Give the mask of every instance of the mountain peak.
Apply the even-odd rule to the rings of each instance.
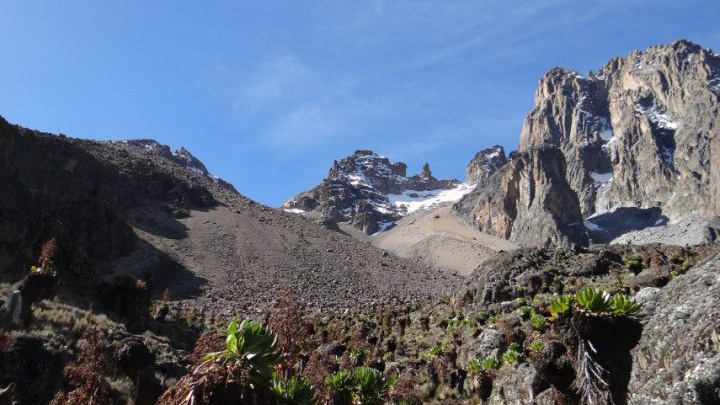
[[[468,165],[466,169],[466,181],[471,184],[475,184],[487,178],[500,168],[506,164],[508,160],[503,147],[499,145],[494,145],[493,147],[487,148],[476,153],[474,157]]]
[[[283,204],[283,208],[291,212],[300,213],[317,218],[324,222],[347,223],[369,234],[388,228],[393,222],[414,209],[425,208],[435,204],[457,199],[459,196],[440,195],[445,191],[455,189],[462,184],[456,180],[438,180],[432,176],[429,164],[425,163],[421,173],[407,178],[407,165],[402,162],[394,162],[369,150],[356,150],[353,154],[340,160],[334,161],[326,179],[312,190],[302,193]]]

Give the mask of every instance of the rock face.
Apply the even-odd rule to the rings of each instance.
[[[495,145],[495,146],[485,149],[477,153],[468,165],[466,169],[466,181],[470,184],[476,184],[490,176],[508,162],[503,146]]]
[[[566,181],[566,171],[564,157],[560,150],[554,147],[542,146],[527,149],[517,155],[506,165],[481,182],[475,189],[454,206],[455,211],[467,222],[473,224],[486,233],[504,238],[522,245],[539,246],[587,244],[587,240],[577,197]]]
[[[652,289],[645,299],[644,307],[651,308],[639,344],[632,352],[634,365],[629,385],[633,404],[647,404],[663,403],[672,404],[715,404],[720,402],[720,329],[717,320],[720,315],[720,254],[701,265],[692,269],[686,274],[672,280],[662,289]]]
[[[569,188],[559,185],[554,192],[568,193],[556,199],[566,201],[577,200],[582,218],[611,213],[622,207],[642,209],[660,208],[663,221],[647,226],[663,226],[690,219],[702,228],[693,233],[692,239],[713,240],[716,233],[711,224],[720,214],[720,114],[720,55],[681,39],[669,45],[657,46],[610,61],[596,73],[584,77],[577,73],[559,68],[552,69],[541,79],[535,97],[535,106],[526,118],[521,134],[519,153],[528,152],[538,147],[549,145],[558,149],[564,158],[564,176]],[[487,204],[476,209],[482,216],[467,215],[469,223],[512,240],[514,231],[510,225],[514,204]],[[567,206],[573,214],[560,216],[544,211],[541,216],[552,217],[549,221],[538,221],[536,225],[551,225],[551,229],[581,228],[587,225],[593,242],[608,242],[608,236],[617,230],[603,231],[596,223],[579,221],[575,208]],[[478,154],[468,168],[468,180],[481,182],[474,195],[494,193],[484,188],[498,186],[499,182],[484,182],[492,170],[484,170],[487,164],[486,150]],[[584,232],[579,230],[553,238],[577,244],[586,243]],[[534,244],[546,244],[546,238],[525,241]],[[518,170],[520,166],[511,163],[506,172]],[[525,228],[532,233],[544,232],[542,228]],[[667,239],[661,229],[658,235],[657,241]],[[546,208],[540,207],[535,210],[535,216]],[[502,190],[506,194],[512,195],[512,190]],[[520,173],[508,174],[517,177]]]
[[[327,222],[329,220],[336,223],[348,223],[366,234],[372,234],[385,228],[404,214],[403,207],[392,203],[391,197],[403,194],[412,199],[421,197],[423,192],[430,192],[455,188],[461,183],[456,180],[437,180],[432,174],[428,163],[424,165],[421,173],[410,177],[406,176],[407,165],[401,162],[393,163],[387,158],[367,150],[357,150],[354,154],[339,161],[334,161],[327,177],[320,185],[289,200],[281,207],[292,212],[300,212]]]
[[[681,39],[669,45],[652,47],[642,52],[634,52],[627,57],[612,60],[594,74],[583,77],[576,73],[557,68],[551,70],[541,80],[535,98],[535,106],[526,119],[521,135],[520,150],[543,144],[551,144],[561,149],[567,162],[567,180],[578,196],[584,216],[611,211],[619,207],[661,207],[664,214],[672,219],[681,217],[691,211],[709,218],[720,215],[720,142],[718,138],[718,108],[720,100],[720,58],[711,51]]]

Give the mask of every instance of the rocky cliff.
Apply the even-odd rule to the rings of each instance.
[[[716,231],[707,227],[720,213],[720,142],[718,134],[720,95],[720,57],[709,50],[682,39],[669,45],[657,46],[610,61],[596,73],[591,72],[586,76],[560,68],[551,69],[539,82],[533,110],[527,115],[521,134],[519,152],[526,152],[542,145],[552,145],[562,153],[565,163],[565,180],[570,186],[562,200],[569,201],[577,199],[582,216],[593,240],[608,243],[607,234],[618,236],[623,229],[601,229],[600,222],[612,225],[612,215],[619,208],[636,208],[639,216],[646,217],[645,209],[660,209],[656,221],[645,226],[663,226],[653,230],[649,239],[667,240],[664,226],[689,221],[698,235],[687,235],[691,239],[708,240],[703,235],[716,235]],[[466,216],[472,225],[487,228],[486,218],[504,216],[496,210],[507,210],[497,204],[489,213],[478,217]],[[553,225],[556,229],[578,226],[578,216],[572,215],[555,219],[571,221]],[[614,222],[639,222],[623,211]],[[508,238],[514,238],[506,222],[496,230]],[[475,168],[477,164],[471,163],[469,178],[483,178]],[[494,187],[496,183],[482,182],[474,194],[483,193],[482,188]],[[582,244],[584,238],[567,235],[563,239]],[[521,169],[522,165],[513,165],[508,171]],[[503,189],[504,194],[512,195],[514,191]],[[568,210],[575,212],[575,207],[567,206]],[[487,205],[479,211],[491,209]]]
[[[475,224],[481,231],[510,240],[521,245],[540,246],[583,244],[587,241],[577,198],[567,182],[565,161],[560,149],[548,146],[528,148],[517,155],[507,164],[481,182],[479,186],[454,206],[455,211],[467,222]]]
[[[312,190],[302,193],[283,204],[283,209],[317,218],[326,223],[347,223],[367,234],[373,234],[386,228],[413,208],[414,203],[431,205],[435,200],[442,203],[443,197],[439,193],[456,189],[462,185],[458,180],[438,180],[432,174],[428,163],[423,166],[421,173],[409,177],[406,175],[407,165],[401,162],[393,163],[387,158],[366,150],[357,150],[354,154],[339,161],[334,162],[326,178]],[[444,197],[457,199],[467,187]]]
[[[541,79],[535,98],[535,106],[526,119],[521,134],[520,150],[541,144],[552,144],[562,150],[567,162],[567,179],[579,198],[584,216],[611,211],[619,207],[660,207],[671,219],[685,216],[690,210],[709,218],[719,215],[720,182],[718,129],[720,93],[720,57],[711,51],[682,39],[669,45],[657,46],[610,61],[595,74],[591,73],[586,77],[562,69],[554,68]]]

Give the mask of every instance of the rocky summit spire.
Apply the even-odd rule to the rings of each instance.
[[[568,221],[576,222],[594,216],[610,214],[619,208],[635,207],[640,209],[659,208],[670,221],[683,220],[690,214],[709,224],[720,215],[720,166],[713,163],[720,160],[720,55],[682,39],[669,45],[655,46],[610,61],[595,74],[584,77],[576,72],[554,67],[540,80],[535,97],[535,105],[526,118],[521,132],[519,154],[533,150],[529,156],[546,159],[564,160],[562,179],[553,174],[553,183],[529,182],[526,186],[553,187],[551,195],[536,187],[524,196],[529,199],[521,204],[510,203],[522,190],[512,189],[514,175],[484,170],[488,157],[484,150],[468,165],[468,182],[478,182],[479,187],[466,197],[483,205],[466,212],[468,222],[483,229],[502,230],[492,232],[520,242],[520,232],[531,234],[540,232],[540,222],[521,225],[517,222],[531,206],[537,218],[542,218],[540,211],[548,212],[555,222],[556,233],[550,235],[551,241],[583,242],[584,238]],[[532,175],[528,170],[545,166],[516,164],[514,157],[506,170],[523,170],[524,175]],[[517,208],[519,212],[508,212],[512,225],[502,225],[498,211]],[[549,200],[546,210],[533,205],[538,195],[555,196]],[[501,196],[485,189],[485,183],[504,189]],[[576,212],[575,200],[583,217],[557,215],[563,212]],[[561,154],[536,151],[555,147]],[[570,192],[578,197],[558,196],[558,192]],[[585,225],[592,234],[594,226],[591,219]],[[488,181],[497,174],[506,180]],[[545,240],[530,240],[524,242],[545,244]],[[559,187],[557,182],[562,180],[570,187]],[[468,210],[469,200],[461,205]],[[550,207],[559,208],[550,213]]]
[[[471,184],[475,184],[487,178],[500,168],[506,164],[508,160],[507,160],[503,146],[495,145],[495,146],[485,149],[477,153],[468,165],[466,169],[466,181]]]
[[[429,163],[425,163],[422,168],[422,170],[420,174],[420,176],[427,179],[431,179],[432,177],[432,175]]]

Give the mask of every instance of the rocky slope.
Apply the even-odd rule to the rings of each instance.
[[[429,164],[425,164],[420,174],[406,177],[407,165],[401,162],[393,163],[386,158],[368,150],[358,150],[354,154],[334,163],[327,176],[318,186],[291,199],[282,205],[285,210],[310,216],[328,224],[347,223],[369,235],[388,228],[396,220],[421,206],[428,207],[433,204],[457,199],[469,190],[468,186],[456,180],[439,180],[432,176]]]
[[[172,154],[169,148],[151,141],[101,142],[75,139],[35,132],[0,121],[0,203],[1,225],[0,262],[4,280],[17,280],[33,264],[43,242],[54,237],[68,258],[62,267],[76,276],[98,277],[115,272],[131,272],[151,280],[158,294],[167,288],[175,305],[217,311],[250,313],[266,307],[286,286],[293,286],[313,308],[342,307],[360,302],[391,300],[406,301],[419,298],[452,284],[448,276],[419,264],[390,255],[340,233],[329,231],[302,217],[264,207],[241,196],[228,184],[209,175],[206,168],[185,149]],[[407,179],[418,185],[435,185],[435,180],[430,177]]]
[[[550,145],[561,151],[565,161],[565,179],[576,196],[583,219],[588,219],[591,239],[604,242],[607,234],[593,220],[594,216],[611,213],[622,207],[643,209],[660,208],[667,224],[685,220],[690,214],[707,223],[720,215],[720,171],[716,162],[720,161],[720,142],[718,135],[720,92],[720,58],[711,51],[681,39],[669,45],[652,47],[609,62],[596,73],[584,77],[577,73],[559,68],[552,69],[541,79],[535,97],[535,106],[526,119],[522,130],[519,151],[525,152],[540,146]],[[558,237],[579,244],[586,242],[582,231]],[[555,229],[574,226],[579,218],[572,214],[561,224],[554,224]],[[467,215],[468,220],[478,226],[487,227],[485,215],[476,219]],[[700,226],[699,235],[713,235],[718,232]],[[498,233],[510,238],[505,224]],[[661,240],[665,238],[660,231],[649,236]],[[575,212],[577,207],[568,205],[563,209]],[[507,216],[494,210],[491,216]],[[482,184],[474,194],[484,192]],[[576,198],[568,195],[564,198],[569,201]],[[502,190],[506,194],[512,194],[512,190]],[[506,209],[496,205],[496,210]]]
[[[402,218],[390,229],[367,238],[372,244],[382,249],[410,259],[420,260],[432,267],[444,269],[448,271],[456,271],[462,275],[468,275],[482,263],[500,251],[517,249],[517,245],[504,239],[489,235],[467,225],[453,212],[450,205],[446,204],[430,210],[418,210]]]
[[[711,404],[720,402],[720,328],[717,323],[720,305],[720,255],[717,254],[704,264],[691,270],[684,276],[675,278],[663,288],[648,288],[642,291],[642,301],[646,307],[647,317],[639,343],[633,350],[633,367],[629,385],[633,404],[654,404],[660,401],[670,404]]]

